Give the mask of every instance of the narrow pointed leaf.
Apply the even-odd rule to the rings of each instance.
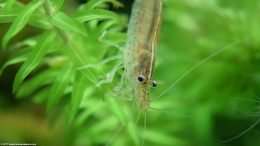
[[[8,23],[13,21],[17,15],[17,13],[13,12],[8,13],[4,12],[3,13],[0,9],[0,23]]]
[[[0,22],[3,23],[8,23],[14,21],[21,12],[25,9],[26,5],[18,3],[16,3],[11,10],[8,10],[7,6],[8,7],[6,4],[4,8],[0,9]]]
[[[6,11],[10,11],[14,4],[15,4],[16,0],[7,0],[4,8]]]
[[[156,131],[154,131],[146,129],[142,134],[145,139],[146,140],[156,144],[157,142],[157,144],[166,145],[181,145],[183,144],[183,140],[182,142],[181,140],[166,134]]]
[[[57,10],[61,8],[64,2],[64,0],[52,0],[51,3],[52,1],[52,5],[56,10],[57,8]]]
[[[116,7],[122,7],[123,5],[119,2],[116,0],[92,0],[88,2],[84,8],[85,9],[89,9],[87,10],[93,9],[97,7],[106,2],[110,2],[111,3]]]
[[[138,134],[138,130],[136,125],[134,121],[129,121],[127,124],[127,130],[129,135],[133,141],[134,141],[135,145],[140,145],[139,135]]]
[[[85,90],[87,86],[88,82],[87,80],[81,72],[77,72],[75,79],[73,83],[73,87],[71,100],[70,107],[71,105],[70,111],[71,109],[69,117],[69,124],[73,119],[73,118],[77,111],[80,105],[80,103],[84,95]]]
[[[42,28],[46,29],[51,27],[50,23],[49,23],[45,17],[43,17],[43,14],[39,13],[35,13],[33,14],[32,14],[28,22],[29,25],[31,25],[35,27]],[[10,23],[14,21],[16,19],[19,14],[21,10],[21,8],[17,8],[17,9],[14,10],[14,8],[11,12],[7,12],[0,9],[0,23]]]
[[[97,10],[93,10],[83,11],[78,14],[75,16],[77,21],[82,22],[84,22],[89,21],[95,19],[102,19],[100,20],[107,19],[111,19],[115,21],[116,21],[116,23],[120,24],[124,24],[123,20],[118,15],[113,12],[106,10],[99,9]]]
[[[14,55],[10,56],[12,57],[6,61],[0,68],[0,77],[3,72],[8,66],[23,62],[26,60],[29,54],[30,49],[32,49],[32,46],[31,46],[27,48],[26,48],[16,51]],[[25,42],[23,42],[19,44],[18,42],[17,47],[21,47],[23,46]]]
[[[125,33],[115,32],[111,32],[107,33],[104,37],[105,38],[100,39],[101,42],[114,46],[118,46],[120,44],[125,43],[126,39],[126,37]]]
[[[52,82],[54,78],[57,74],[57,71],[49,69],[45,71],[40,73],[33,77],[31,79],[24,82],[19,89],[16,96],[19,98],[29,97],[32,94],[38,89],[43,86]]]
[[[110,108],[112,111],[117,117],[120,121],[121,123],[125,123],[126,121],[125,113],[122,111],[122,109],[121,105],[117,102],[116,101],[114,98],[110,97],[108,98],[107,99],[107,103]]]
[[[84,35],[86,35],[83,30],[83,29],[78,22],[72,19],[68,16],[65,14],[61,12],[56,13],[52,18],[51,21],[53,25],[61,29],[66,31],[70,31],[78,33]]]
[[[2,74],[5,68],[11,65],[15,64],[20,63],[26,60],[26,57],[22,56],[19,57],[11,59],[6,62],[5,63],[0,69],[0,76]]]
[[[43,3],[43,0],[40,0],[35,3],[34,1],[33,1],[24,8],[23,10],[16,18],[7,32],[3,38],[2,43],[3,48],[6,48],[7,44],[11,38],[15,36],[19,31],[21,31],[29,20],[34,11]]]
[[[94,102],[95,106],[92,106],[92,104],[83,110],[83,112],[79,114],[79,116],[74,120],[76,120],[75,123],[76,123],[75,125],[79,126],[79,127],[83,125],[84,123],[89,117],[90,116],[98,110],[100,110],[104,105],[103,103],[99,102]]]
[[[57,104],[64,94],[65,92],[66,86],[67,88],[69,83],[73,77],[73,66],[72,64],[68,64],[70,65],[64,67],[61,71],[60,73],[55,80],[50,90],[48,98],[47,108],[47,112],[51,112],[49,111]]]
[[[47,100],[47,99],[49,92],[50,88],[48,86],[47,88],[40,90],[42,91],[36,92],[38,93],[34,95],[33,101],[36,103],[42,103]]]
[[[30,74],[30,72],[38,66],[42,60],[42,59],[47,51],[49,47],[49,46],[53,40],[54,40],[55,36],[54,34],[49,34],[45,33],[47,34],[42,35],[40,39],[38,41],[34,49],[31,53],[27,60],[24,63],[19,70],[15,77],[14,83],[13,86],[13,92],[15,93],[21,85],[23,81],[26,77],[26,76]]]

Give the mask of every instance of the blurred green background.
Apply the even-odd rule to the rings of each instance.
[[[9,42],[6,48],[2,47],[0,51],[0,67],[4,69],[0,77],[0,143],[35,143],[42,146],[55,146],[59,145],[80,146],[125,146],[142,145],[142,140],[146,146],[260,146],[260,124],[256,123],[260,116],[260,48],[260,17],[260,0],[164,0],[163,20],[157,54],[154,78],[158,83],[158,87],[151,89],[151,108],[147,114],[147,121],[145,127],[143,115],[138,119],[139,112],[136,106],[132,107],[134,102],[113,93],[113,87],[119,83],[122,71],[118,71],[113,82],[96,88],[95,83],[105,78],[106,74],[121,60],[117,60],[88,69],[79,70],[78,68],[88,64],[98,63],[102,60],[122,53],[120,49],[124,46],[127,23],[133,1],[127,0],[120,0],[121,4],[113,0],[85,0],[67,0],[58,7],[54,12],[62,12],[69,17],[56,17],[60,20],[64,20],[68,25],[60,24],[50,18],[55,16],[45,16],[43,6],[35,11],[25,27]],[[50,48],[37,65],[24,80],[15,94],[12,93],[14,80],[17,72],[21,70],[23,62],[37,51],[37,44],[43,40],[45,32],[58,35],[46,45]],[[16,17],[31,1],[0,0],[0,35],[2,40]],[[226,47],[224,51],[209,59],[193,70],[165,94],[161,98],[156,98],[190,69],[212,54]],[[255,123],[257,125],[243,135],[229,142],[222,142],[242,133]],[[114,11],[113,15],[106,12],[107,16],[96,10],[103,10]],[[73,55],[73,51],[80,56],[83,64]],[[73,27],[78,27],[82,28],[83,35]],[[6,62],[13,59],[9,66],[5,66]],[[56,92],[55,85],[63,89]],[[12,3],[7,10],[6,2]],[[52,1],[54,8],[58,4]],[[78,20],[79,24],[70,22]]]

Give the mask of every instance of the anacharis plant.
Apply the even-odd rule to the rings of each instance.
[[[148,110],[146,127],[144,124],[144,117],[138,116],[139,112],[135,102],[125,97],[125,93],[115,92],[114,88],[121,82],[122,69],[114,71],[115,66],[122,61],[120,58],[126,41],[127,17],[118,11],[112,11],[124,7],[131,7],[129,1],[107,0],[84,0],[79,3],[72,0],[5,0],[0,2],[0,34],[1,38],[0,67],[1,78],[5,78],[7,70],[13,67],[12,73],[16,71],[11,91],[17,100],[32,101],[39,105],[44,105],[50,123],[58,123],[64,130],[64,145],[81,145],[92,146],[101,145],[124,146],[142,145],[141,141],[144,140],[144,145],[155,146],[221,146],[235,145],[252,146],[260,144],[259,135],[252,131],[259,131],[259,126],[252,124],[259,119],[260,71],[259,65],[260,59],[259,51],[260,41],[260,35],[259,2],[255,0],[248,1],[222,0],[163,0],[164,6],[162,27],[156,60],[154,76],[158,82],[158,87],[151,90],[151,109]],[[100,81],[111,75],[112,72],[114,77],[113,82],[99,86]],[[0,122],[0,142],[8,140],[1,137],[6,131]],[[200,63],[203,59],[228,46],[230,47]],[[226,144],[222,142],[235,136],[240,135]],[[1,89],[6,83],[1,81],[0,92],[8,92]],[[251,125],[256,126],[245,133],[242,133]],[[193,68],[189,75],[185,73]],[[56,145],[52,143],[47,145]]]

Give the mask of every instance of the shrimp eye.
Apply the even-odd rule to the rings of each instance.
[[[145,80],[144,76],[140,75],[141,76],[137,76],[139,77],[137,78],[139,82],[143,82]]]
[[[152,81],[152,87],[156,87],[157,86],[157,82],[156,81]]]

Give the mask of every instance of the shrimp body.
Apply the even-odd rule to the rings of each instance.
[[[138,102],[140,110],[146,110],[149,106],[150,102],[149,101],[149,91],[151,85],[155,86],[156,84],[152,79],[154,67],[157,42],[159,34],[161,22],[162,4],[161,0],[136,0],[133,5],[132,12],[129,23],[128,30],[127,34],[128,40],[124,49],[124,64],[125,70],[126,80],[130,85],[130,90],[134,93],[134,97],[138,97]]]

